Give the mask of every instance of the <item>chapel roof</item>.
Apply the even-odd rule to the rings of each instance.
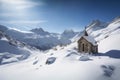
[[[86,30],[85,28],[83,36],[82,35],[80,39],[83,37],[85,39],[89,42],[94,45],[98,45],[97,44],[95,40],[92,36],[88,35],[87,31]]]
[[[84,38],[89,42],[93,44],[93,45],[97,45],[97,44],[94,38],[90,36],[81,36]]]

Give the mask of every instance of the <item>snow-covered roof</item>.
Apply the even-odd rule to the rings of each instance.
[[[93,45],[97,45],[97,44],[94,38],[90,36],[81,36],[83,37],[89,42],[93,44]]]

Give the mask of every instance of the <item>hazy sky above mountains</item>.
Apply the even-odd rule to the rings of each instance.
[[[118,16],[120,16],[120,9],[119,11],[120,5],[120,0],[0,0],[0,23],[9,27],[14,27],[23,30],[29,30],[36,27],[41,27],[46,30],[52,32],[61,32],[66,29],[73,29],[79,31],[85,26],[89,24],[92,20],[97,19],[99,19],[103,21],[110,21],[114,18]]]

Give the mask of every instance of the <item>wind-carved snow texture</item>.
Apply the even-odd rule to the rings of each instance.
[[[111,77],[114,72],[115,68],[114,66],[110,65],[102,65],[101,67],[104,73],[103,72],[104,76],[109,77]]]

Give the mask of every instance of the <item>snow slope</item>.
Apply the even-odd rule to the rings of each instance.
[[[101,29],[91,32],[91,34],[90,35],[96,38],[97,41],[99,41],[112,35],[120,34],[120,18],[117,18],[115,19],[111,22],[109,23],[107,27]]]
[[[113,21],[112,21],[108,23],[103,22],[98,20],[93,20],[90,24],[86,26],[87,33],[91,36],[94,37],[97,42],[99,42],[104,39],[112,35],[120,34],[120,17],[115,18]],[[83,35],[84,31],[83,31],[79,33],[74,37],[73,36],[72,41],[76,41]]]
[[[112,35],[109,37],[103,40],[99,43],[99,52],[100,52],[104,53],[109,51],[112,50],[120,50],[120,44],[119,46],[120,38],[120,34],[115,34],[117,35]],[[105,45],[104,46],[104,44],[105,44]]]
[[[32,53],[31,54],[32,50],[38,50],[36,49],[35,48],[25,44],[25,43],[20,42],[15,40],[8,36],[3,32],[0,31],[0,65],[5,64],[12,63],[13,62],[17,62],[28,58]]]
[[[52,49],[45,51],[40,51],[42,52],[34,51],[33,53],[36,54],[32,56],[23,61],[21,61],[17,63],[15,63],[3,65],[0,66],[0,80],[119,80],[120,78],[120,54],[120,48],[119,44],[120,36],[120,30],[119,26],[120,26],[119,18],[118,18],[109,23],[105,28],[101,28],[94,31],[94,30],[89,34],[94,37],[98,42],[99,52],[101,53],[94,55],[88,55],[87,53],[83,55],[83,54],[77,52],[77,39],[79,39],[80,35],[81,34],[76,35],[71,44],[62,46],[57,46],[52,48]]]
[[[77,52],[76,47],[77,49],[77,43],[75,42],[67,46],[61,46],[63,47],[58,46],[48,51],[44,52],[41,53],[43,54],[38,54],[24,61],[17,63],[4,65],[0,66],[0,79],[3,80],[117,80],[120,78],[119,73],[120,75],[120,56],[117,58],[111,57],[105,53],[101,53],[105,55],[100,55],[93,56],[89,55],[83,55]],[[56,59],[54,63],[50,64],[51,65],[46,64],[47,59],[51,57],[55,57]],[[99,44],[103,45],[105,41],[107,42],[107,40],[104,40]],[[119,50],[117,54],[119,54],[120,50],[120,46],[119,48],[113,49],[118,50]],[[115,37],[117,38],[118,37],[114,36],[110,38],[108,38],[108,40]],[[111,45],[115,46],[116,44],[111,43]],[[105,45],[109,46],[108,44]],[[83,57],[84,56],[84,59]],[[82,60],[81,58],[82,57]]]

